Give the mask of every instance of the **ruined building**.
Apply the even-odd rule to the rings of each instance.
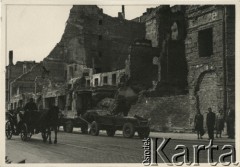
[[[169,92],[169,86],[164,86],[164,83],[170,84],[170,93],[168,96],[154,97],[145,97],[141,104],[133,106],[131,109],[136,112],[142,112],[142,114],[151,117],[155,129],[173,129],[179,127],[192,127],[194,115],[198,110],[206,117],[207,107],[211,107],[215,113],[222,108],[225,112],[227,107],[235,110],[235,78],[234,80],[235,71],[235,6],[214,5],[195,5],[193,6],[188,6],[158,7],[154,9],[150,9],[142,16],[134,20],[144,21],[151,31],[145,34],[148,39],[152,38],[156,46],[162,47],[160,58],[161,69],[160,73],[161,77],[160,83],[158,87],[160,94],[165,94],[164,91]],[[149,17],[154,19],[145,21]],[[143,113],[147,110],[151,110],[151,112]],[[151,35],[151,32],[158,35]],[[187,87],[187,92],[183,91]],[[157,15],[156,17],[151,15]]]
[[[10,103],[6,103],[6,107],[12,108],[17,107],[18,100],[16,101],[14,101],[11,97],[17,93],[18,94],[19,94],[27,92],[33,93],[33,89],[28,89],[28,85],[27,87],[28,81],[23,81],[16,87],[13,86],[13,82],[30,71],[31,71],[31,69],[39,64],[34,61],[21,61],[23,62],[17,61],[16,64],[13,64],[13,51],[10,51],[9,54],[9,64],[10,65],[6,66],[6,78],[5,82],[6,88],[6,102],[10,102],[12,99],[12,102]],[[23,91],[21,90],[24,89]],[[11,106],[8,106],[9,105]]]
[[[45,109],[50,103],[54,103],[63,109],[71,108],[70,101],[74,98],[73,89],[84,89],[93,91],[95,102],[98,97],[109,96],[112,89],[116,90],[118,85],[124,82],[138,97],[138,102],[131,106],[129,114],[136,114],[151,118],[152,129],[162,130],[191,129],[196,111],[200,111],[206,116],[207,107],[212,107],[214,112],[229,107],[235,110],[235,6],[227,5],[179,5],[175,6],[163,5],[149,9],[141,16],[132,20],[126,20],[124,7],[117,17],[112,17],[104,14],[102,9],[95,6],[80,6],[74,5],[71,10],[67,21],[65,30],[60,41],[43,61],[30,67],[28,72],[16,74],[17,76],[8,77],[8,92],[11,86],[12,92],[8,97],[10,101],[24,93],[31,93]],[[20,86],[25,80],[28,89]],[[9,64],[8,68],[13,65]]]

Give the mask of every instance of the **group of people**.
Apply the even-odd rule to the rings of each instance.
[[[228,138],[234,138],[235,131],[234,126],[235,128],[235,122],[234,111],[230,109],[228,111],[225,119],[223,110],[221,108],[217,114],[216,115],[213,111],[212,113],[212,108],[208,108],[208,113],[206,119],[206,125],[208,133],[209,139],[209,140],[213,140],[214,138],[214,130],[216,130],[216,134],[215,137],[217,138],[221,138],[222,136],[222,132],[224,128],[224,124],[226,120],[227,126],[227,130]],[[195,125],[195,130],[197,133],[198,140],[199,139],[201,139],[205,132],[203,126],[203,121],[204,119],[202,114],[198,111],[195,117],[194,123]]]

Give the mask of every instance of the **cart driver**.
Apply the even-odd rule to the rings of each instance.
[[[29,112],[36,111],[37,110],[37,106],[35,102],[34,104],[33,98],[30,98],[28,103],[24,106],[24,110],[27,111],[31,111]]]
[[[25,114],[23,115],[26,115],[26,113],[30,113],[28,114],[27,115],[26,119],[28,122],[32,120],[33,122],[34,118],[34,116],[35,114],[33,113],[37,112],[37,107],[36,102],[35,104],[33,98],[30,98],[29,101],[24,107]],[[31,133],[33,134],[34,133],[34,129],[31,129]],[[31,127],[31,124],[30,125]]]

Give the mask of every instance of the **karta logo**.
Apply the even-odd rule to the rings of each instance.
[[[167,155],[165,151],[166,146],[168,145],[171,138],[162,138],[162,142],[158,145],[159,138],[147,138],[142,141],[144,142],[143,143],[144,155],[142,163],[145,166],[156,166],[158,165],[158,161],[159,159],[164,163],[170,166],[177,165],[175,166],[190,165],[195,166],[199,166],[199,159],[200,157],[198,152],[203,151],[207,152],[207,164],[208,162],[211,166],[215,166],[219,164],[220,164],[224,166],[228,166],[231,164],[235,166],[236,166],[240,163],[236,161],[236,152],[235,147],[229,144],[224,145],[219,149],[219,145],[214,145],[212,140],[209,140],[209,141],[208,145],[192,145],[192,155],[193,159],[191,162],[189,159],[190,155],[189,148],[183,144],[179,144],[175,145],[174,150],[175,152],[171,152],[171,156]],[[218,161],[214,162],[213,157],[213,151],[215,152],[220,150],[221,154],[217,157]]]

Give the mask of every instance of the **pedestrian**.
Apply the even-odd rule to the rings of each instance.
[[[235,111],[229,108],[227,115],[227,130],[228,138],[234,139],[235,135]]]
[[[215,116],[216,118],[215,113],[212,112],[212,108],[208,108],[208,112],[207,116],[206,121],[208,132],[209,140],[213,140],[214,138],[214,134],[215,120]]]
[[[224,126],[224,116],[222,108],[221,110],[220,108],[219,113],[216,114],[216,138],[218,138],[218,133],[220,138],[221,138],[221,136]]]
[[[199,110],[195,116],[194,122],[195,128],[196,133],[197,131],[197,135],[198,139],[202,139],[203,133],[204,135],[203,122],[203,116],[200,112]]]

